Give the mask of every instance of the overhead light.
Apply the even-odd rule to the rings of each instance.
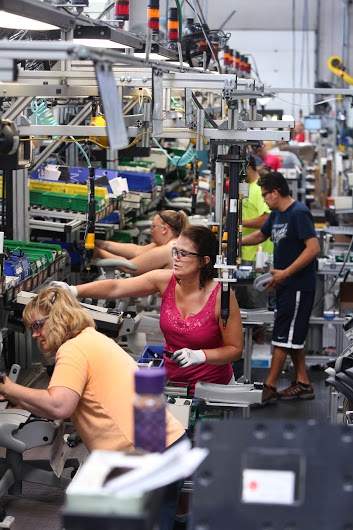
[[[107,48],[113,49],[122,48],[132,48],[136,46],[141,48],[141,40],[129,34],[125,31],[117,28],[112,28],[106,25],[93,26],[91,25],[79,25],[74,29],[73,40],[74,43],[92,47]]]
[[[152,43],[150,52],[148,56],[148,60],[169,60],[178,61],[178,56],[177,52],[171,49],[156,43]],[[139,51],[134,53],[135,57],[146,59],[147,58],[146,49],[142,50],[144,51]]]
[[[72,15],[63,12],[59,9],[37,0],[0,0],[0,28],[23,30],[43,31],[63,29],[73,29],[76,24],[76,18]]]

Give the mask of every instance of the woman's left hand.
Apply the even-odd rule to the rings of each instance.
[[[171,360],[180,365],[181,368],[184,368],[197,365],[202,364],[206,362],[206,355],[204,351],[200,349],[198,350],[194,350],[187,348],[182,348],[182,349],[175,351],[171,359]]]

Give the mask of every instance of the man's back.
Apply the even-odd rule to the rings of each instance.
[[[272,211],[267,221],[261,230],[265,235],[270,235],[274,244],[274,268],[284,270],[294,262],[303,251],[305,247],[304,241],[316,236],[314,224],[311,212],[305,205],[297,201],[293,201],[288,208],[283,211],[277,209]],[[293,287],[297,290],[315,290],[315,260],[285,280],[283,285],[287,287]]]

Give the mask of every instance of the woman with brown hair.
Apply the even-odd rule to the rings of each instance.
[[[171,357],[164,355],[165,366],[168,380],[173,381],[190,383],[190,393],[193,394],[196,381],[202,381],[223,384],[235,382],[231,363],[241,357],[243,348],[243,339],[242,326],[239,308],[232,289],[230,295],[229,317],[225,329],[221,317],[221,284],[213,280],[216,273],[214,267],[218,250],[217,238],[211,230],[203,226],[191,226],[180,234],[170,252],[173,257],[173,270],[154,270],[138,277],[119,280],[105,280],[74,286],[70,286],[63,282],[52,282],[57,286],[69,289],[75,296],[102,299],[113,299],[134,296],[147,296],[158,292],[162,298],[160,318],[160,326],[165,338],[165,349],[171,352]]]
[[[94,258],[102,259],[111,258],[127,260],[137,268],[131,272],[131,270],[117,264],[118,269],[131,275],[136,276],[155,269],[171,269],[173,265],[171,250],[179,234],[189,226],[187,215],[182,211],[164,210],[154,216],[150,229],[152,242],[146,245],[139,245],[131,243],[124,243],[100,240],[96,240],[94,254]]]

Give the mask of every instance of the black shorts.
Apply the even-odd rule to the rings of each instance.
[[[276,302],[277,308],[272,337],[272,345],[279,346],[286,348],[300,349],[304,347],[307,332],[315,295],[315,291],[289,291],[284,289],[276,293]]]

